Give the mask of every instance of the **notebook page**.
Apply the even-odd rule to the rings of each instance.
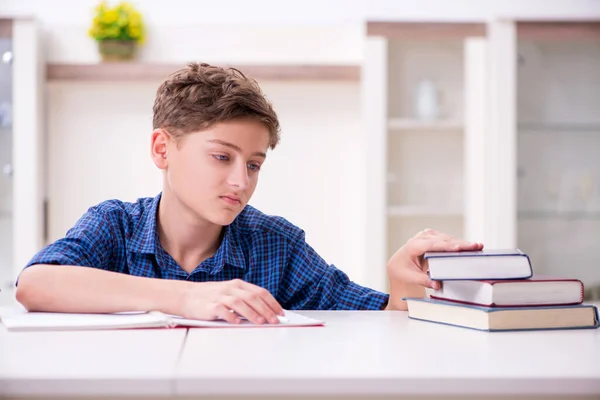
[[[168,315],[173,325],[194,327],[221,328],[248,328],[281,327],[315,326],[325,325],[323,321],[318,320],[311,318],[289,311],[285,310],[284,320],[283,320],[278,324],[266,324],[260,325],[254,324],[243,318],[240,324],[233,324],[222,320],[210,321],[186,319],[178,316]]]
[[[28,312],[27,311],[14,308],[5,308],[0,310],[0,321],[9,331],[45,331],[68,330],[116,329],[135,328],[167,327],[168,323],[164,315],[159,313],[129,312],[110,314],[88,314],[66,313]]]

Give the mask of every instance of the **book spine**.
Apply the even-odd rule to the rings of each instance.
[[[526,258],[528,262],[530,273],[529,271],[529,276],[528,276],[524,279],[528,279],[532,277],[533,275],[533,270],[531,261],[529,255],[522,253],[522,256]]]

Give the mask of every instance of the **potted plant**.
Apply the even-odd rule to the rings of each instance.
[[[95,15],[93,19],[92,25],[89,30],[89,36],[97,41],[99,50],[103,61],[115,61],[130,60],[135,56],[138,45],[143,42],[145,33],[143,21],[140,13],[130,4],[126,2],[121,2],[111,8],[104,0],[95,8]]]

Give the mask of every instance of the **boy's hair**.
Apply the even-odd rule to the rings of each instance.
[[[266,98],[255,80],[247,77],[241,72],[234,68],[222,68],[203,63],[190,63],[185,67],[171,74],[158,88],[153,108],[153,129],[161,128],[166,130],[172,135],[177,138],[186,134],[210,128],[218,123],[247,118],[256,120],[264,124],[269,129],[269,147],[273,150],[279,141],[279,122],[276,114],[271,104]]]

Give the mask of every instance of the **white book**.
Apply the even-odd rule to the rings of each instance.
[[[437,252],[426,252],[423,258],[428,261],[430,279],[435,280],[490,280],[513,279],[526,279],[532,276],[532,267],[528,255],[518,249],[486,249],[479,251]]]
[[[583,282],[577,279],[535,275],[529,279],[509,280],[493,280],[471,281],[467,280],[447,281],[443,282],[441,289],[432,291],[431,298],[442,300],[459,302],[490,307],[502,307],[536,305],[573,305],[582,303],[584,299],[584,287]]]
[[[151,328],[195,327],[208,328],[249,328],[315,326],[324,325],[323,321],[314,319],[286,310],[284,317],[279,317],[280,322],[276,324],[270,324],[256,325],[242,318],[241,324],[233,324],[223,320],[211,321],[187,319],[177,316],[165,314],[157,311],[143,312],[127,312],[107,314],[54,313],[46,312],[28,312],[24,309],[12,308],[0,309],[0,321],[8,331],[51,331],[74,330],[95,330],[118,329]]]

